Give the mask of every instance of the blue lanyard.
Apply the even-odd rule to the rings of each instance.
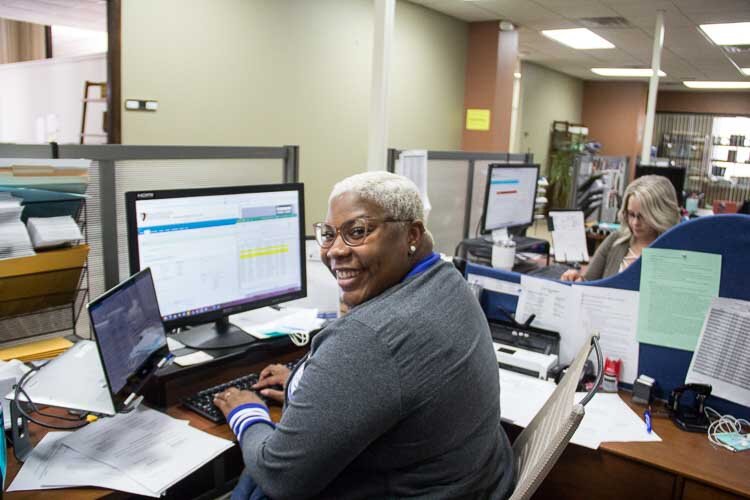
[[[431,255],[427,256],[415,265],[402,281],[421,273],[429,268],[433,265],[440,260],[440,255],[432,251]]]

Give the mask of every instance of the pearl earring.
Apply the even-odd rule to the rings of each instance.
[[[409,254],[410,256],[414,254],[416,251],[416,246],[414,245],[410,245],[409,250]]]

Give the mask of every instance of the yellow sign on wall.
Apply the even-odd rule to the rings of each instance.
[[[486,131],[490,130],[490,109],[467,109],[466,118],[466,130]]]

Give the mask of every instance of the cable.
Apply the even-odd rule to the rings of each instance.
[[[707,438],[713,444],[727,449],[734,452],[738,450],[719,440],[716,435],[720,433],[737,433],[742,434],[743,427],[750,427],[750,421],[735,417],[731,415],[722,415],[711,407],[705,406],[704,413],[711,422],[707,431]]]
[[[77,419],[45,413],[39,410],[23,388],[24,385],[29,376],[47,364],[46,362],[44,365],[34,367],[23,375],[19,381],[15,386],[13,399],[11,403],[15,406],[19,413],[28,420],[40,426],[58,430],[73,430],[81,428],[89,424],[89,421],[78,418]],[[18,398],[22,392],[33,413],[37,413],[43,416],[68,421],[81,421],[81,425],[62,426],[40,421],[31,416],[23,407]]]

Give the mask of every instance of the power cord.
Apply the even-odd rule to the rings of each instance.
[[[713,444],[727,449],[733,452],[737,450],[728,444],[723,442],[717,438],[717,434],[728,433],[732,433],[743,434],[743,428],[750,428],[750,422],[744,419],[735,417],[731,415],[722,415],[717,411],[710,407],[706,406],[704,412],[707,418],[711,421],[707,433],[708,440]]]
[[[77,418],[73,418],[46,413],[39,410],[23,387],[30,375],[37,371],[48,363],[39,366],[35,366],[30,370],[24,374],[14,388],[14,396],[11,404],[14,404],[19,413],[28,420],[40,426],[58,430],[73,430],[81,428],[89,424],[90,420],[84,420],[88,417]],[[31,413],[36,413],[44,417],[53,418],[65,421],[80,422],[78,425],[63,426],[41,421],[31,416],[23,407],[22,402],[18,400],[21,393],[26,398],[26,402],[31,409]]]

